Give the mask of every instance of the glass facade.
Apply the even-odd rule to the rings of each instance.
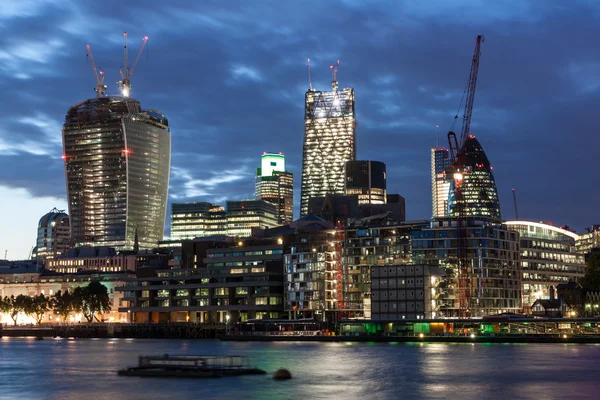
[[[577,253],[575,245],[579,239],[579,235],[563,229],[546,224],[526,221],[509,221],[505,224],[512,230],[519,232],[520,236],[520,244],[523,290],[523,305],[526,313],[530,313],[532,304],[539,299],[545,300],[550,299],[550,287],[563,283],[575,282],[582,278],[585,274],[586,267],[583,255]]]
[[[277,207],[270,203],[263,200],[244,200],[240,201],[227,201],[227,236],[246,238],[252,236],[252,228],[270,228],[278,226],[278,216]]]
[[[167,202],[170,168],[170,133],[166,117],[157,111],[140,109],[140,103],[133,99],[114,96],[108,96],[87,100],[73,106],[68,111],[63,129],[63,147],[72,235],[74,243],[79,246],[90,246],[105,245],[132,249],[137,235],[140,247],[147,248],[154,247],[163,236]]]
[[[445,171],[450,165],[449,151],[447,149],[439,148],[431,148],[431,176],[432,198],[432,217],[443,217],[447,215],[449,190],[450,186],[450,181],[446,180]]]
[[[463,203],[463,217],[483,217],[497,219],[501,218],[499,199],[491,165],[482,147],[474,136],[470,136],[464,143],[456,168],[448,168],[450,183],[448,202],[448,214],[452,217],[458,217],[460,213],[460,207],[456,207],[458,202]],[[456,189],[459,184],[461,188],[459,197]]]
[[[337,89],[337,81],[332,81],[332,91],[326,92],[311,90],[307,91],[305,97],[305,130],[303,152],[301,195],[301,216],[307,215],[309,199],[315,197],[323,197],[328,194],[341,195],[345,193],[345,162],[355,160],[356,151],[355,134],[356,129],[354,91],[352,88]]]
[[[347,195],[358,195],[358,204],[385,204],[387,199],[386,172],[386,166],[383,162],[360,160],[358,161],[350,161],[346,162],[345,171],[345,191]]]
[[[187,239],[192,239],[198,237],[204,237],[216,235],[227,235],[227,215],[224,207],[210,203],[204,202],[193,202],[191,203],[173,203],[171,215],[171,238],[176,240]]]
[[[43,261],[47,259],[56,257],[67,251],[71,247],[70,234],[70,223],[69,216],[62,210],[58,210],[55,208],[41,218],[38,224],[37,238],[36,245],[34,252],[37,260]]]
[[[264,153],[261,158],[261,168],[257,169],[255,185],[255,193],[256,199],[264,200],[276,206],[278,211],[278,224],[290,224],[293,220],[293,174],[285,171],[285,158],[283,154]]]

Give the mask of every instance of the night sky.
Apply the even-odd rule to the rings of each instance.
[[[262,151],[285,153],[289,170],[295,174],[295,201],[299,201],[303,133],[304,92],[308,89],[306,59],[311,58],[313,85],[317,90],[329,90],[331,77],[329,65],[340,59],[339,86],[356,88],[357,158],[384,161],[388,168],[388,193],[401,193],[406,199],[408,220],[430,218],[430,148],[436,146],[436,124],[443,146],[461,100],[477,34],[485,34],[471,130],[483,146],[493,166],[504,218],[514,219],[511,189],[516,188],[520,218],[569,226],[579,231],[600,220],[598,213],[599,182],[597,160],[600,93],[600,1],[455,0],[421,1],[304,0],[300,1],[171,1],[3,0],[0,6],[0,195],[4,216],[0,225],[0,258],[26,258],[35,242],[37,220],[54,206],[67,210],[61,136],[61,126],[68,107],[93,95],[94,80],[84,45],[91,44],[96,63],[105,71],[109,94],[117,94],[118,68],[123,64],[122,32],[129,33],[130,60],[134,58],[145,34],[150,39],[132,78],[132,95],[146,108],[160,109],[168,116],[172,131],[171,201],[209,201],[224,204],[225,200],[254,197],[254,176]]]

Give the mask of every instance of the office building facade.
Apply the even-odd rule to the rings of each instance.
[[[446,169],[450,167],[451,161],[449,157],[449,150],[442,148],[431,148],[431,179],[432,201],[432,217],[443,217],[447,215],[448,207],[448,200],[450,184],[450,181],[446,179],[445,173]]]
[[[386,166],[383,162],[364,160],[346,161],[345,170],[345,183],[346,181],[345,192],[346,195],[357,195],[359,204],[385,204],[387,200]]]
[[[45,260],[59,256],[71,247],[70,228],[70,220],[65,211],[54,208],[40,219],[38,224],[36,245],[34,249],[35,258],[44,265]]]
[[[585,274],[586,268],[584,256],[576,251],[576,244],[579,239],[579,235],[567,230],[552,226],[547,224],[527,221],[507,221],[506,224],[510,229],[518,232],[520,236],[521,267],[523,290],[523,306],[526,313],[531,313],[531,307],[536,300],[551,300],[551,287],[570,282],[578,282]]]
[[[261,167],[257,169],[255,185],[255,191],[256,199],[260,200],[264,200],[276,206],[278,210],[278,224],[290,224],[293,220],[293,174],[285,170],[285,157],[283,154],[263,153],[261,160]]]
[[[133,248],[137,236],[141,248],[152,248],[163,236],[169,183],[171,138],[168,122],[164,115],[157,111],[141,109],[140,103],[134,99],[115,96],[103,96],[78,103],[68,110],[63,128],[63,149],[72,237],[76,246],[114,246],[120,248]]]
[[[243,200],[239,201],[227,201],[226,211],[227,211],[227,236],[244,238],[252,236],[253,228],[259,228],[263,229],[272,228],[278,226],[278,211],[277,207],[270,203],[263,200]]]
[[[224,207],[222,206],[206,202],[191,202],[189,203],[173,203],[171,214],[171,231],[170,235],[172,240],[192,239],[198,237],[204,237],[218,235],[227,235],[227,214]]]
[[[449,168],[446,174],[450,181],[448,204],[448,214],[452,217],[477,217],[490,218],[499,220],[501,216],[499,200],[491,165],[481,145],[474,136],[469,136],[463,145],[457,165]],[[460,185],[460,196],[458,196],[456,188]]]
[[[314,197],[322,197],[328,194],[335,195],[345,194],[345,162],[355,160],[356,151],[355,134],[356,129],[354,91],[351,87],[338,90],[338,84],[334,77],[331,91],[316,91],[311,88],[305,94],[305,130],[303,150],[301,194],[301,217],[308,213],[308,201]]]

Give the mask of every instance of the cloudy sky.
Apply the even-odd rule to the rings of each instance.
[[[0,227],[0,259],[8,249],[8,259],[26,258],[35,242],[37,219],[54,207],[67,209],[61,141],[61,125],[68,107],[94,94],[92,73],[84,45],[91,44],[97,64],[105,71],[109,94],[116,94],[122,55],[122,31],[128,31],[131,53],[135,54],[143,36],[150,38],[132,79],[132,94],[146,108],[161,109],[169,118],[172,130],[171,201],[223,201],[253,197],[255,172],[262,151],[285,152],[289,169],[296,176],[296,195],[299,199],[303,126],[303,100],[307,88],[306,59],[311,57],[313,86],[326,90],[331,79],[329,65],[340,59],[339,86],[356,88],[357,157],[388,163],[388,191],[406,196],[408,219],[423,219],[431,216],[429,150],[436,145],[436,124],[442,144],[455,116],[467,78],[476,35],[485,34],[471,133],[478,137],[493,164],[505,219],[514,217],[511,189],[516,188],[521,219],[567,224],[579,231],[600,220],[597,209],[600,192],[597,160],[600,93],[600,1],[507,0],[401,0],[374,1],[352,0],[253,1],[133,0],[3,0],[0,9],[0,198],[5,212]]]

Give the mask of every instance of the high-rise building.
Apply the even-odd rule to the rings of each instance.
[[[456,207],[457,201],[463,202],[462,217],[480,217],[496,219],[501,219],[499,199],[491,165],[481,145],[474,136],[469,136],[462,147],[460,156],[456,168],[450,167],[448,171],[453,170],[448,175],[450,183],[448,206],[449,216],[456,217],[460,215],[460,207]],[[455,188],[457,184],[461,184],[461,198],[457,199]]]
[[[587,230],[584,233],[580,234],[576,244],[577,250],[580,254],[588,254],[594,249],[600,247],[600,225],[597,224],[585,229]]]
[[[243,238],[252,236],[252,228],[272,228],[278,226],[278,212],[277,207],[270,203],[263,200],[242,200],[240,201],[227,201],[227,235],[230,236]]]
[[[68,110],[63,128],[63,145],[72,238],[76,246],[114,246],[120,248],[133,248],[137,238],[141,248],[152,248],[163,237],[169,181],[171,137],[167,118],[160,112],[153,110],[142,110],[139,102],[134,99],[115,96],[103,96],[78,103]]]
[[[431,148],[431,177],[432,199],[432,217],[442,217],[447,215],[450,181],[445,178],[445,170],[450,167],[451,161],[449,157],[449,150],[442,148]]]
[[[331,91],[317,91],[311,88],[305,94],[305,130],[303,152],[301,198],[301,217],[308,213],[308,201],[314,197],[322,197],[328,194],[335,195],[345,194],[345,162],[355,160],[356,151],[355,134],[356,123],[355,113],[354,89],[346,88],[339,90],[334,68],[334,74]]]
[[[527,221],[507,221],[506,225],[513,230],[519,232],[520,237],[521,268],[523,288],[523,305],[525,313],[531,313],[531,307],[536,300],[552,300],[550,294],[550,288],[560,284],[579,281],[585,274],[586,268],[584,256],[576,251],[576,244],[580,236],[570,231],[547,224]]]
[[[47,259],[56,257],[64,253],[71,247],[70,232],[70,222],[69,217],[64,211],[54,208],[40,219],[38,225],[36,246],[34,249],[35,257],[38,261],[43,263]]]
[[[227,214],[224,207],[222,206],[206,202],[193,202],[189,203],[173,203],[171,215],[171,231],[170,235],[173,240],[190,239],[198,237],[203,237],[219,235],[226,235],[227,231]]]
[[[277,154],[264,152],[261,158],[261,167],[257,169],[255,187],[256,199],[263,200],[275,205],[278,210],[278,223],[283,224],[290,224],[293,220],[293,174],[285,171],[285,156],[281,153]]]
[[[358,160],[354,161],[347,161],[345,165],[345,193],[348,195],[358,195],[358,204],[385,204],[387,200],[386,181],[386,166],[383,162],[363,160]]]

